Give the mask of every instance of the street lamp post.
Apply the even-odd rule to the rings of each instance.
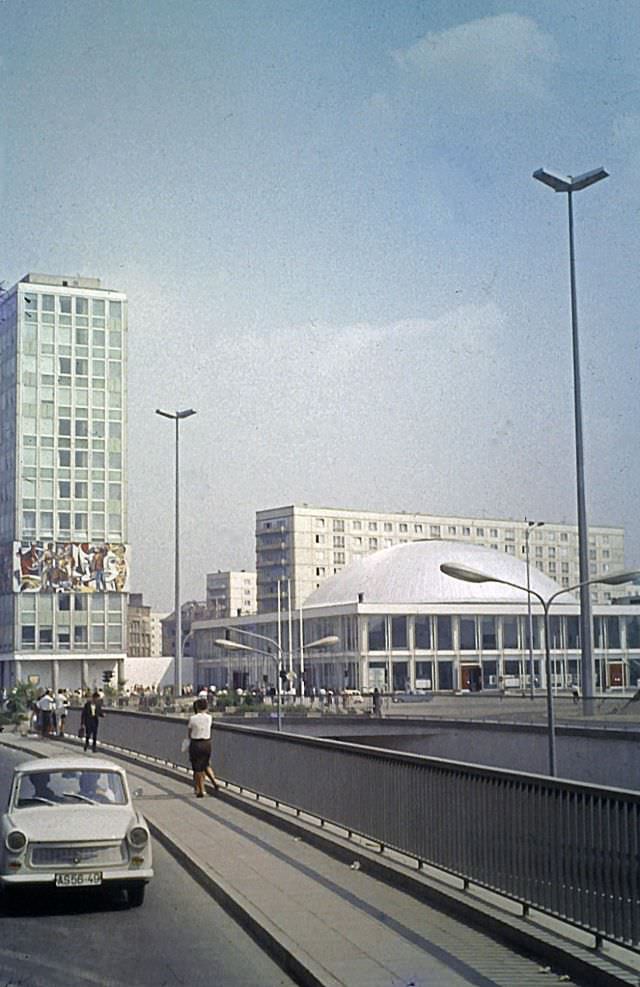
[[[282,646],[278,641],[267,636],[245,630],[241,628],[234,627],[229,629],[237,633],[269,643],[276,648],[276,655],[271,652],[225,638],[216,639],[214,643],[223,649],[237,651],[246,651],[259,654],[270,658],[277,663],[277,685],[276,689],[277,703],[277,730],[281,732],[282,726],[281,685],[283,665],[283,651]],[[307,648],[329,646],[339,643],[339,637],[331,635],[314,641],[306,645]]]
[[[175,631],[174,688],[176,703],[182,694],[182,664],[183,650],[180,601],[180,550],[179,527],[180,520],[179,503],[179,425],[180,421],[196,414],[193,409],[171,412],[156,409],[156,414],[175,421],[175,556],[174,599]]]
[[[529,665],[530,687],[530,697],[533,701],[535,697],[535,684],[533,650],[533,621],[531,604],[530,583],[530,553],[529,542],[530,536],[534,528],[538,528],[544,526],[544,522],[540,521],[536,522],[525,519],[527,526],[525,533],[526,561],[527,583],[528,627],[529,643]]]
[[[547,719],[548,741],[549,775],[553,777],[556,773],[555,721],[552,682],[552,667],[551,662],[549,610],[552,602],[559,596],[583,588],[583,584],[579,583],[559,590],[546,599],[536,591],[513,582],[489,575],[462,565],[444,563],[439,566],[443,573],[459,580],[474,583],[492,582],[512,587],[532,595],[539,601],[543,608],[544,616],[545,650],[545,671],[547,682]],[[587,586],[598,584],[617,585],[627,582],[639,574],[635,572],[623,572],[596,577],[587,581]]]
[[[591,600],[589,588],[588,533],[586,510],[581,389],[574,240],[573,207],[572,193],[588,187],[609,176],[603,167],[577,176],[560,176],[545,169],[538,169],[533,174],[534,178],[558,192],[566,192],[568,201],[569,245],[574,395],[577,503],[579,558],[581,651],[581,681],[584,709],[587,714],[593,712],[594,688],[594,664],[592,650],[592,633]]]

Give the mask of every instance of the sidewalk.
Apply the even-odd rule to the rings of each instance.
[[[284,812],[278,811],[228,788],[219,796],[195,800],[187,773],[156,769],[141,761],[126,763],[131,786],[144,788],[139,804],[156,837],[190,872],[264,947],[298,982],[315,987],[453,987],[472,984],[481,987],[546,987],[567,980],[587,984],[638,984],[638,970],[625,973],[610,959],[498,909],[490,903],[433,880],[396,860],[382,859],[371,846],[358,845]],[[463,910],[477,911],[486,930],[501,923],[524,942],[527,936],[541,946],[536,958],[527,959],[482,931],[434,907],[439,899]],[[3,733],[0,742],[25,753],[49,756],[77,750],[79,745]],[[380,868],[390,873],[393,884],[375,878]],[[102,746],[103,756],[117,756]]]

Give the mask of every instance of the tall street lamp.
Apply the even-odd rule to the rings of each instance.
[[[283,649],[279,642],[265,635],[235,627],[229,629],[237,633],[269,643],[277,650],[275,655],[271,652],[225,638],[216,639],[214,643],[223,649],[235,651],[244,651],[259,654],[271,658],[277,665],[277,684],[276,688],[277,704],[277,730],[282,731],[282,715],[281,692],[283,665]],[[307,648],[329,646],[339,643],[339,637],[331,635],[311,642],[306,645]]]
[[[535,697],[534,665],[533,652],[533,621],[531,605],[530,582],[530,551],[529,542],[530,536],[534,528],[538,528],[544,526],[544,522],[540,521],[536,522],[525,519],[527,526],[525,533],[526,561],[527,585],[528,625],[529,647],[529,665],[530,687],[530,696],[533,701]]]
[[[535,597],[542,605],[544,614],[545,666],[547,705],[548,750],[549,762],[549,776],[556,776],[555,726],[550,645],[549,620],[549,611],[551,604],[558,596],[583,588],[584,584],[579,584],[559,590],[546,599],[536,591],[516,583],[486,574],[468,567],[456,564],[442,563],[439,568],[443,573],[458,580],[475,583],[493,582],[521,590]],[[609,575],[602,575],[587,581],[586,587],[595,584],[618,585],[627,582],[636,576],[636,572],[622,572]]]
[[[180,421],[196,414],[193,409],[171,412],[156,409],[156,414],[175,421],[175,571],[174,594],[175,633],[174,687],[176,702],[182,694],[182,665],[183,649],[180,598],[180,571],[179,510],[179,427]]]
[[[602,167],[575,177],[558,175],[545,169],[538,169],[533,174],[534,178],[558,192],[566,192],[568,202],[570,279],[573,353],[574,406],[575,428],[577,503],[579,555],[581,652],[581,681],[584,709],[585,713],[592,713],[595,693],[594,684],[594,663],[592,649],[591,599],[589,590],[588,533],[586,514],[581,390],[578,327],[573,220],[573,193],[588,187],[609,176]]]

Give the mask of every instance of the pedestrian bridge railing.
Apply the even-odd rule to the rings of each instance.
[[[640,948],[640,793],[475,765],[257,728],[216,723],[214,733],[213,763],[217,774],[227,782],[328,822],[451,874],[519,902],[525,911],[534,909],[570,923],[594,935],[597,941],[609,940],[636,950]],[[99,726],[101,741],[182,767],[188,767],[187,755],[180,751],[187,727],[183,718],[109,710]],[[79,725],[79,712],[73,711],[67,720],[71,731]]]

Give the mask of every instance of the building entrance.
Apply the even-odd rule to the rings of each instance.
[[[608,683],[609,687],[624,687],[625,683],[624,666],[622,662],[608,663]]]
[[[481,691],[482,687],[482,671],[480,665],[462,664],[460,672],[461,678],[461,689],[473,692]]]

